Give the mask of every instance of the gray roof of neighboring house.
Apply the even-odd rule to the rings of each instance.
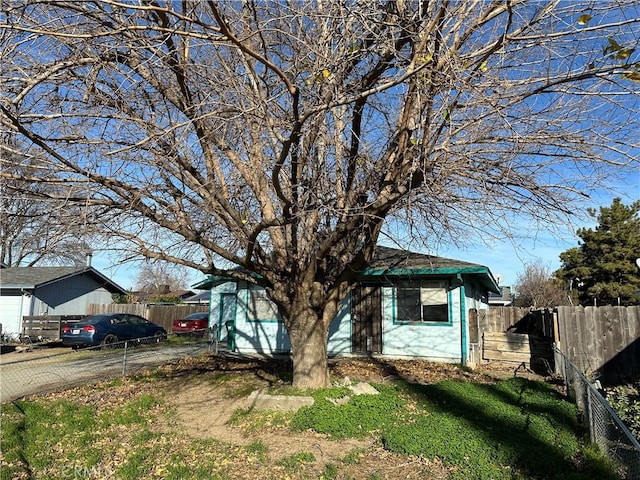
[[[209,303],[210,301],[211,294],[209,290],[204,291],[184,299],[183,300],[184,303]]]
[[[108,291],[115,293],[126,294],[126,290],[121,287],[92,267],[12,267],[0,269],[0,288],[7,289],[32,289],[56,282],[82,274],[87,274],[93,277],[99,282],[101,282]]]

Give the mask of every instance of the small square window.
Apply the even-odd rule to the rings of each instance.
[[[446,287],[435,284],[434,286],[409,287],[396,287],[396,319],[400,322],[424,322],[445,323],[449,322],[448,314],[449,312]]]

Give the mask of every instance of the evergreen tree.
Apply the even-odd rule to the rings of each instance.
[[[560,255],[562,266],[556,273],[557,277],[567,282],[574,296],[580,304],[613,305],[628,305],[640,303],[640,273],[635,261],[640,255],[640,201],[636,201],[629,206],[624,205],[620,198],[615,198],[610,207],[601,207],[598,216],[593,208],[588,211],[591,216],[597,218],[598,224],[595,229],[583,228],[576,230],[581,240],[579,246],[571,248]]]

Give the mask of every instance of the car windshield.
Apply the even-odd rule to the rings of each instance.
[[[208,313],[204,312],[200,312],[198,313],[194,313],[189,315],[185,317],[185,320],[195,320],[204,319],[208,318]]]

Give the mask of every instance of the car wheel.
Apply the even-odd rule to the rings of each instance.
[[[115,334],[109,334],[107,335],[106,335],[102,342],[102,346],[107,346],[113,348],[113,344],[117,343],[119,339],[118,338]]]
[[[166,335],[161,331],[156,331],[154,334],[154,339],[155,343],[158,343],[166,338]]]

